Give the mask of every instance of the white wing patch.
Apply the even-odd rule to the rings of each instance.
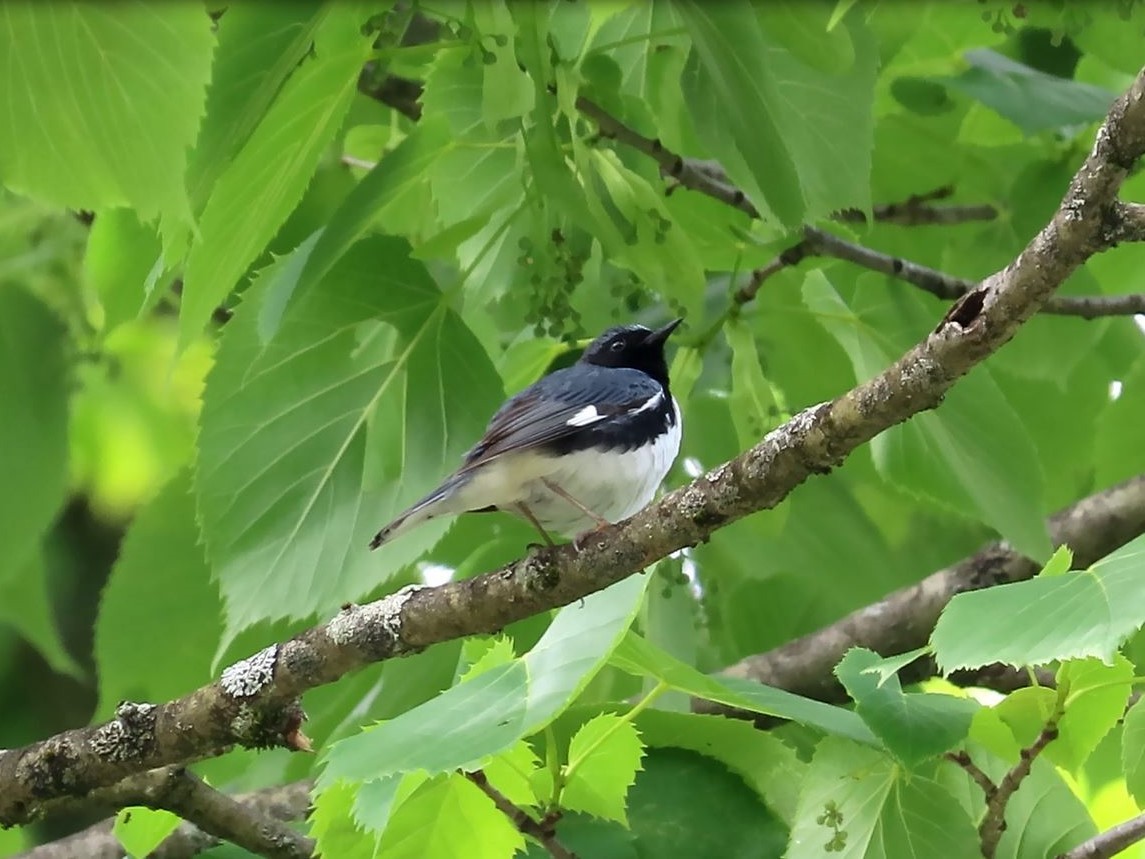
[[[599,421],[604,418],[593,405],[588,405],[580,410],[570,418],[566,422],[568,426],[581,427],[589,425]]]
[[[663,391],[659,390],[651,397],[634,410],[627,412],[628,416],[634,416],[643,412],[657,408],[663,400]]]

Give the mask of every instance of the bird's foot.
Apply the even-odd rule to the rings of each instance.
[[[582,551],[587,548],[592,539],[600,534],[605,528],[610,527],[612,523],[605,521],[595,527],[583,532],[579,534],[573,539],[572,544],[577,552]]]

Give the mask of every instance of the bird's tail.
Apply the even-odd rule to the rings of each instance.
[[[376,549],[385,543],[425,522],[443,515],[448,515],[460,512],[451,501],[458,486],[458,479],[455,475],[432,492],[401,513],[374,535],[369,544],[370,549]]]

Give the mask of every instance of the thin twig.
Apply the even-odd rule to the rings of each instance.
[[[987,797],[996,793],[997,787],[987,774],[976,765],[965,750],[957,752],[948,752],[944,757],[964,770],[980,788]]]
[[[1141,814],[1085,841],[1066,852],[1058,855],[1057,859],[1109,859],[1133,845],[1145,839],[1145,814]]]
[[[885,254],[842,239],[816,227],[803,228],[803,240],[752,274],[747,284],[735,293],[733,300],[738,305],[751,300],[765,280],[779,271],[812,256],[831,256],[903,280],[945,300],[958,300],[976,287],[977,282],[952,276],[904,259]],[[600,133],[653,158],[660,167],[662,175],[671,178],[684,187],[718,200],[756,219],[761,217],[760,212],[746,195],[732,183],[717,161],[684,158],[665,148],[658,139],[648,138],[624,123],[587,98],[578,97],[575,104],[580,112],[597,124]],[[1145,313],[1145,294],[1106,296],[1053,296],[1040,309],[1043,314],[1076,316],[1087,319]],[[1116,202],[1111,208],[1109,229],[1105,239],[1110,246],[1116,243],[1145,240],[1145,205]],[[784,256],[789,254],[794,263],[784,263]]]
[[[301,781],[231,797],[221,794],[179,767],[168,767],[131,777],[101,792],[96,803],[114,808],[136,805],[167,808],[186,820],[149,855],[149,859],[189,859],[227,840],[259,855],[274,856],[310,857],[314,848],[312,841],[289,827],[288,821],[304,819],[310,805],[311,781]],[[18,855],[14,859],[118,859],[123,856],[123,850],[113,832],[114,818],[100,822],[72,835],[31,849]],[[266,852],[259,848],[269,841],[275,852]]]
[[[951,205],[935,206],[930,204],[936,201],[946,199],[954,194],[954,186],[946,185],[928,192],[912,195],[902,202],[877,205],[872,208],[871,221],[907,226],[934,225],[949,225],[995,219],[998,213],[996,208],[990,204]],[[865,223],[869,220],[865,212],[857,209],[846,209],[832,215],[832,219],[844,223]]]
[[[1034,761],[1049,744],[1059,736],[1058,724],[1064,712],[1064,690],[1059,690],[1057,704],[1033,743],[1020,751],[1018,761],[1005,775],[994,790],[986,792],[986,812],[979,828],[982,853],[985,859],[994,859],[1001,838],[1006,828],[1005,813],[1009,800],[1029,774]]]
[[[752,272],[747,283],[733,294],[733,301],[740,305],[750,302],[766,280],[785,268],[793,267],[809,257],[832,257],[901,280],[944,300],[957,300],[975,288],[977,282],[947,274],[900,257],[888,255],[843,239],[819,228],[805,227],[803,231],[804,238],[768,263]],[[1112,316],[1124,316],[1145,313],[1145,294],[1133,293],[1121,295],[1093,296],[1053,296],[1041,307],[1042,314],[1072,316],[1088,320]]]
[[[557,818],[547,815],[544,820],[538,821],[490,784],[484,770],[476,770],[463,774],[490,798],[501,812],[505,814],[522,834],[532,838],[542,845],[556,859],[576,859],[576,855],[563,846],[556,838],[555,825]]]

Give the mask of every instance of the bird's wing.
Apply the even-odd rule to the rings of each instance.
[[[621,368],[593,368],[587,374],[585,365],[580,365],[575,375],[570,375],[571,368],[551,374],[507,401],[491,420],[483,437],[466,456],[463,469],[469,469],[509,452],[536,447],[585,430],[604,420],[655,406],[664,394],[660,384],[643,372]]]

